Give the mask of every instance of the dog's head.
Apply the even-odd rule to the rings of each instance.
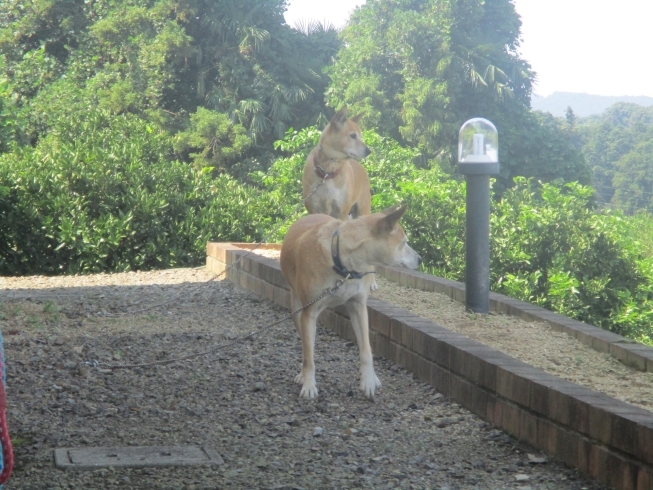
[[[416,269],[421,264],[422,260],[418,253],[408,245],[407,237],[399,221],[407,209],[407,204],[399,206],[394,206],[383,211],[370,216],[373,220],[372,231],[373,246],[377,256],[380,260],[380,265],[393,266],[401,266],[412,269]]]
[[[331,158],[352,158],[358,160],[369,155],[372,151],[362,142],[362,134],[358,124],[362,117],[362,113],[350,118],[347,117],[347,106],[343,106],[333,117],[323,132],[320,142],[323,151]]]

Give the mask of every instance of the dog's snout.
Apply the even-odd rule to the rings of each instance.
[[[370,151],[369,147],[365,146],[364,155],[365,156],[367,156],[371,154],[371,149]]]

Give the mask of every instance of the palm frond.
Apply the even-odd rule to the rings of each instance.
[[[326,19],[322,22],[312,19],[298,19],[292,27],[295,30],[307,36],[318,34],[323,34],[333,32],[337,32],[338,30],[334,25],[326,20]]]
[[[254,115],[263,113],[266,109],[266,105],[261,101],[254,99],[244,99],[239,102],[238,107],[245,115],[250,114],[254,114]]]
[[[252,47],[252,43],[255,50],[259,51],[265,42],[270,39],[270,35],[268,31],[257,27],[248,27],[244,28],[241,28],[241,38],[240,47],[243,48]]]
[[[264,115],[258,113],[253,115],[251,119],[250,128],[253,134],[262,134],[268,131],[272,122]]]
[[[306,89],[296,86],[291,87],[283,89],[283,95],[286,100],[292,104],[295,104],[307,98],[308,94]],[[310,87],[307,88],[311,91],[313,90]]]

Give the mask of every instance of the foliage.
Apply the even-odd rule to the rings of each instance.
[[[622,209],[629,213],[642,209],[653,210],[653,183],[650,176],[653,171],[653,161],[650,142],[653,138],[653,107],[644,107],[633,104],[619,103],[613,105],[600,116],[595,116],[581,119],[578,124],[579,144],[593,175],[593,185],[597,191],[597,200],[601,204]]]
[[[626,220],[627,229],[626,231],[626,235],[632,238],[634,244],[641,252],[644,257],[653,258],[653,214],[641,211]]]
[[[0,79],[0,154],[9,150],[12,142],[19,142],[22,138],[22,125],[24,124],[17,110],[13,101],[10,97],[10,92],[9,85],[6,79]]]
[[[182,154],[188,153],[198,170],[208,166],[223,172],[231,168],[243,154],[246,149],[251,145],[251,140],[246,134],[245,128],[239,124],[233,125],[225,115],[198,106],[197,112],[191,114],[189,128],[176,134],[173,146],[176,151]],[[190,152],[196,150],[195,154]]]
[[[1,223],[0,232],[0,274],[118,271],[194,265],[203,259],[207,240],[254,240],[260,232],[258,215],[263,214],[256,190],[247,188],[225,175],[212,179],[209,173],[194,170],[185,164],[170,160],[169,136],[142,119],[131,115],[115,117],[103,110],[92,110],[78,120],[61,119],[54,126],[50,135],[40,141],[35,148],[25,147],[0,157],[0,179],[3,183],[0,204]]]
[[[294,29],[284,23],[285,0],[192,0],[185,2],[170,0],[131,0],[127,2],[66,0],[28,1],[6,0],[0,16],[0,52],[5,62],[0,68],[0,76],[5,76],[29,123],[27,131],[33,143],[48,132],[48,121],[69,113],[65,104],[56,102],[52,108],[46,102],[58,99],[82,101],[89,106],[99,106],[117,114],[134,113],[173,133],[184,128],[189,114],[195,113],[198,105],[226,114],[234,126],[241,124],[255,144],[246,149],[247,158],[268,157],[273,139],[280,138],[290,124],[302,127],[326,118],[323,94],[328,78],[321,72],[340,46],[334,27],[313,23]]]
[[[612,182],[615,192],[611,202],[621,209],[629,213],[633,213],[639,210],[646,210],[653,213],[653,123],[645,140],[639,142],[625,155],[616,162],[614,166],[615,172]]]
[[[344,45],[339,52],[334,66],[327,68],[332,80],[326,95],[330,105],[337,106],[347,102],[355,112],[366,113],[365,124],[399,141],[421,149],[427,160],[438,161],[447,172],[451,172],[457,160],[458,131],[465,120],[482,116],[492,121],[500,133],[501,172],[496,188],[499,193],[511,186],[513,175],[533,176],[544,181],[559,179],[589,183],[589,174],[579,153],[571,144],[568,128],[545,115],[529,112],[529,103],[534,75],[528,64],[518,56],[520,20],[510,0],[430,0],[419,2],[396,0],[382,0],[367,3],[355,12],[348,27],[342,33]]]
[[[493,284],[511,296],[530,301],[568,316],[621,333],[636,335],[648,328],[643,314],[634,322],[623,314],[637,304],[644,305],[652,299],[647,261],[626,233],[627,225],[622,215],[607,213],[595,213],[590,206],[592,188],[571,184],[562,187],[552,184],[543,184],[535,189],[530,181],[520,180],[517,187],[508,191],[492,212],[492,259]]]

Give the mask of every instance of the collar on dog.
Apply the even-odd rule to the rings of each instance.
[[[362,273],[355,271],[351,271],[345,268],[340,258],[339,249],[339,230],[337,229],[333,232],[331,245],[332,259],[334,263],[333,269],[336,273],[343,277],[347,278],[362,279],[364,275],[376,273],[373,271]]]
[[[317,154],[314,154],[313,163],[315,170],[316,174],[322,179],[327,180],[335,178],[338,174],[340,169],[338,168],[332,172],[327,172],[319,165],[318,161]]]

